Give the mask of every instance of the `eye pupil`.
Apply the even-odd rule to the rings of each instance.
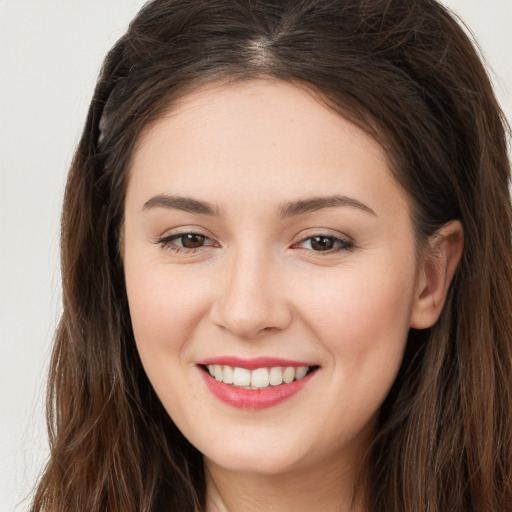
[[[320,251],[324,251],[332,249],[334,246],[334,241],[332,237],[319,236],[311,237],[311,246],[313,250]]]
[[[182,236],[182,243],[183,247],[191,249],[198,248],[203,246],[205,242],[205,236],[198,234],[190,233]]]

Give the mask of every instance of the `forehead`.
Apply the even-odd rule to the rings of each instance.
[[[274,145],[302,141],[308,138],[312,143],[337,144],[350,132],[352,144],[356,143],[363,146],[388,163],[387,155],[381,146],[368,134],[332,108],[328,107],[328,103],[319,92],[298,84],[285,82],[269,78],[254,80],[221,81],[203,84],[199,83],[185,90],[158,119],[145,127],[138,139],[134,153],[135,158],[142,145],[147,144],[149,139],[154,139],[173,136],[182,138],[199,135],[206,143],[214,139],[225,147],[232,145],[236,139],[241,140],[245,137],[247,141],[252,140],[254,145],[265,137]],[[251,145],[245,144],[246,155],[250,153]],[[296,145],[295,150],[300,152],[300,146]]]
[[[267,80],[238,83],[216,83],[201,87],[184,96],[142,134],[132,159],[130,183],[139,189],[142,181],[169,188],[174,192],[188,194],[201,192],[218,195],[224,190],[236,195],[244,191],[260,192],[270,198],[278,187],[285,187],[289,195],[325,194],[340,181],[349,189],[354,187],[362,189],[378,176],[383,182],[379,186],[366,186],[366,196],[370,196],[385,186],[398,187],[389,169],[387,154],[371,136],[323,104],[310,91],[292,84]]]

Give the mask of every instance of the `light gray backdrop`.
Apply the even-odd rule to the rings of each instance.
[[[61,201],[66,173],[83,124],[101,60],[109,48],[122,33],[135,13],[144,4],[143,0],[0,0],[0,512],[27,510],[29,501],[22,501],[30,493],[47,454],[44,415],[44,382],[52,338],[60,312],[60,280],[57,244]],[[445,0],[446,4],[460,14],[472,28],[492,69],[497,93],[510,121],[512,110],[512,0]]]

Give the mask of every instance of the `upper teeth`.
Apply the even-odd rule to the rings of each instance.
[[[254,388],[265,388],[269,386],[276,386],[285,383],[290,383],[296,380],[302,379],[306,374],[308,370],[308,366],[292,367],[282,367],[260,368],[250,370],[239,367],[233,367],[226,365],[207,365],[210,375],[219,381],[239,387]]]

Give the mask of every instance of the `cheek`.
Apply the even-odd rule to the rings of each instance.
[[[128,260],[125,264],[126,283],[130,312],[135,338],[143,360],[146,351],[155,348],[173,347],[177,348],[185,344],[190,334],[204,315],[207,291],[204,281],[196,276],[193,281],[187,278],[187,273],[171,270],[168,266],[148,265],[144,268],[140,266],[133,268]]]
[[[350,361],[354,365],[364,365],[370,362],[379,366],[378,358],[382,357],[389,364],[396,366],[400,361],[409,328],[414,292],[414,268],[398,268],[390,265],[375,267],[381,270],[363,269],[346,269],[322,283],[317,281],[314,285],[308,285],[307,294],[302,294],[302,310],[311,329],[316,331],[318,336],[335,359],[343,357],[344,362]]]
[[[327,351],[328,359],[326,366],[331,393],[324,396],[336,397],[325,406],[330,412],[326,417],[325,432],[350,432],[354,435],[374,420],[395,379],[401,364],[408,333],[414,293],[413,279],[414,269],[396,269],[386,266],[386,272],[358,271],[354,269],[322,284],[318,282],[303,295],[302,311],[309,328]]]

